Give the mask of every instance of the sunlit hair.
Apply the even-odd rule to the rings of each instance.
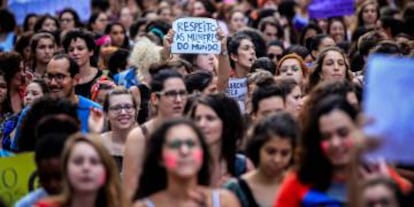
[[[157,63],[161,61],[161,57],[160,53],[161,47],[158,46],[147,38],[143,37],[136,42],[133,48],[129,58],[129,63],[137,69],[136,75],[137,79],[138,80],[142,82],[148,75],[149,77],[149,69],[152,64]]]
[[[62,174],[62,193],[59,195],[50,199],[53,202],[61,206],[67,206],[71,203],[71,199],[74,195],[74,190],[70,183],[68,175],[68,165],[69,159],[73,151],[77,144],[81,143],[85,143],[93,147],[97,153],[103,166],[104,166],[106,175],[106,181],[104,185],[98,191],[97,199],[94,206],[107,207],[124,207],[128,206],[128,202],[126,198],[121,185],[119,173],[116,165],[112,157],[106,149],[101,142],[98,141],[100,137],[96,137],[93,135],[87,135],[80,133],[76,133],[68,138],[61,159],[63,176]]]
[[[344,51],[337,47],[327,47],[320,52],[315,62],[315,64],[314,68],[309,77],[308,87],[307,88],[309,91],[313,89],[316,85],[322,81],[322,76],[321,78],[322,72],[323,62],[328,53],[328,52],[333,51],[340,53],[344,60],[346,69],[345,75],[345,79],[349,81],[353,80],[352,79],[352,74],[349,62],[347,58],[347,56],[344,52]]]

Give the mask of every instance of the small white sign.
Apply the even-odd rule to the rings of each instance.
[[[217,37],[217,29],[218,27],[217,20],[208,18],[181,18],[173,22],[173,29],[175,32],[173,43],[171,47],[171,52],[180,54],[184,53],[189,54],[219,54],[221,51],[221,45]]]

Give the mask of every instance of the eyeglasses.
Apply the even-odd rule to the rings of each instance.
[[[159,92],[157,94],[160,96],[164,96],[171,99],[175,99],[179,97],[178,96],[182,98],[187,98],[188,94],[186,90],[181,90],[175,91],[177,90],[173,90],[169,91]]]
[[[128,113],[132,113],[135,109],[134,105],[130,104],[126,104],[124,105],[119,105],[111,106],[110,105],[109,110],[115,112],[116,114],[120,114],[121,113],[123,109]]]
[[[184,145],[185,145],[190,149],[191,149],[198,145],[194,139],[190,139],[184,140],[176,139],[170,142],[166,143],[166,147],[170,149],[179,149]]]
[[[49,83],[50,82],[54,79],[57,82],[62,83],[67,76],[68,78],[68,75],[62,74],[45,74],[43,77],[44,81]]]

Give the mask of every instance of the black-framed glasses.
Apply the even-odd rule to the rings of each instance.
[[[157,94],[160,96],[164,96],[171,99],[175,99],[179,97],[183,98],[187,98],[188,94],[189,93],[185,90],[169,90],[171,91],[166,91],[158,92]]]
[[[197,142],[193,139],[179,140],[181,139],[175,139],[175,140],[168,142],[165,144],[167,148],[172,149],[179,149],[184,145],[185,145],[190,149],[194,148],[194,147],[198,146]]]
[[[70,76],[68,75],[59,73],[57,74],[48,74],[46,73],[43,77],[43,78],[45,81],[46,82],[50,82],[54,79],[57,82],[62,83],[66,77]]]
[[[132,113],[135,109],[135,106],[132,104],[125,104],[123,105],[118,105],[110,106],[108,109],[111,111],[116,112],[114,113],[119,114],[121,113],[123,109],[128,113]]]

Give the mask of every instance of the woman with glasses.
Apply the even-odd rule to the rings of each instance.
[[[210,158],[208,147],[202,132],[195,125],[192,121],[181,119],[175,119],[166,122],[159,127],[152,135],[150,139],[143,167],[143,172],[140,178],[139,187],[135,194],[134,200],[139,200],[133,205],[137,207],[156,207],[171,206],[188,206],[223,207],[227,206],[236,207],[240,206],[236,197],[227,191],[209,188],[210,174],[209,168]]]
[[[152,119],[149,120],[139,127],[137,127],[130,132],[127,138],[125,148],[125,152],[123,161],[124,165],[123,170],[123,182],[128,194],[135,191],[142,168],[142,161],[145,151],[145,145],[153,131],[160,126],[162,122],[169,119],[182,116],[187,100],[187,90],[183,78],[179,72],[169,69],[164,69],[152,76],[151,89],[152,90],[150,99],[153,107],[155,110],[155,114]],[[131,197],[132,193],[128,195]]]
[[[118,87],[107,93],[103,105],[104,112],[109,122],[110,131],[105,132],[101,135],[103,143],[110,153],[116,162],[117,166],[120,171],[122,170],[122,162],[126,139],[129,132],[137,125],[136,118],[138,113],[137,104],[134,97],[130,91],[122,87]]]

